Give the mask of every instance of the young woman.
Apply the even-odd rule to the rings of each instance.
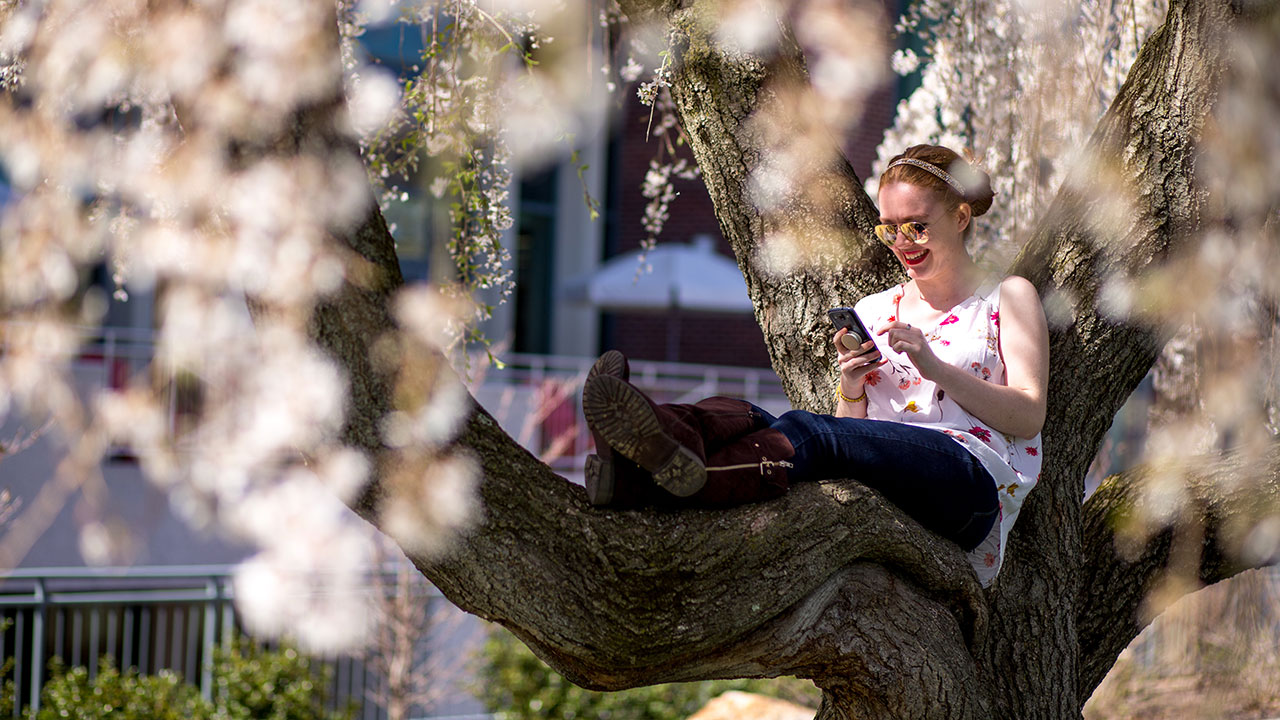
[[[906,268],[909,281],[858,301],[855,310],[876,337],[860,346],[845,347],[845,328],[834,333],[840,372],[835,416],[793,410],[777,418],[744,401],[712,397],[698,403],[657,405],[629,383],[626,359],[613,350],[597,361],[584,386],[584,411],[599,453],[588,460],[587,489],[592,503],[622,505],[646,503],[723,506],[774,498],[796,481],[850,478],[876,489],[926,527],[958,543],[986,586],[994,578],[1002,559],[1004,542],[1025,496],[1039,479],[1048,365],[1048,334],[1038,294],[1027,280],[1014,276],[987,282],[964,248],[974,217],[989,210],[993,197],[987,175],[945,147],[920,145],[893,159],[880,180],[881,223],[875,232]]]

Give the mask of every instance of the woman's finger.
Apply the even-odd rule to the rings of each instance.
[[[843,374],[853,382],[867,375],[874,370],[887,363],[887,359],[874,362],[870,362],[855,368],[851,368]]]
[[[870,366],[877,366],[886,361],[879,357],[879,353],[871,353],[855,356],[841,363],[841,371],[851,371]]]
[[[868,349],[864,344],[864,346],[856,350],[851,351],[851,354],[856,357],[864,357],[878,354],[878,349],[873,346]]]
[[[914,329],[911,324],[895,320],[880,324],[874,332],[878,336],[890,333],[895,330],[904,330]]]

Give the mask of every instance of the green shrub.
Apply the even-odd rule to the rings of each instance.
[[[0,664],[0,718],[6,718],[12,716],[16,688],[13,680],[7,676],[12,670],[14,663],[13,657],[7,659],[3,664]]]
[[[13,716],[13,706],[16,693],[14,681],[8,677],[14,666],[14,658],[10,657],[0,664],[0,718],[7,718]],[[0,636],[7,632],[12,625],[12,619],[0,619]]]
[[[522,720],[683,720],[698,710],[713,698],[727,691],[738,690],[776,697],[816,708],[821,695],[810,682],[795,678],[731,680],[664,684],[617,692],[594,692],[577,687],[546,665],[508,631],[495,627],[483,648],[483,664],[479,671],[481,683],[480,693],[487,710],[503,717]]]
[[[272,651],[257,648],[251,644],[237,642],[228,650],[220,650],[215,654],[214,677],[214,698],[217,705],[215,720],[342,720],[353,716],[354,708],[334,712],[326,711],[331,675],[327,667],[313,671],[311,659],[289,646]]]
[[[232,648],[215,652],[213,704],[203,699],[198,688],[171,671],[163,670],[155,675],[143,675],[132,669],[120,673],[109,656],[102,657],[97,675],[91,682],[87,668],[77,667],[67,670],[57,658],[50,661],[50,681],[44,685],[37,720],[349,720],[354,713],[354,705],[338,712],[326,710],[330,673],[313,670],[311,660],[291,647],[265,651],[247,643],[236,643]],[[8,681],[0,695],[0,718],[12,715],[12,681]],[[6,672],[0,667],[0,679]]]
[[[199,691],[172,672],[162,671],[155,675],[141,675],[134,670],[119,672],[108,657],[103,657],[97,676],[90,682],[87,668],[77,667],[67,670],[56,659],[50,663],[52,677],[41,692],[41,705],[35,720],[207,720],[212,718],[212,709],[200,696]]]

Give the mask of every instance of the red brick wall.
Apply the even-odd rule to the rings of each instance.
[[[674,354],[680,362],[766,367],[770,364],[760,329],[750,314],[734,315],[682,312],[679,317],[678,338]],[[638,248],[645,234],[641,223],[646,202],[640,191],[651,159],[657,154],[659,140],[645,140],[650,110],[639,103],[632,91],[621,120],[615,180],[618,184],[618,218],[616,251],[622,253]],[[731,256],[728,244],[722,237],[710,198],[701,180],[675,180],[675,188],[681,194],[670,206],[671,214],[658,242],[687,242],[696,234],[707,233],[718,239],[717,250]],[[638,359],[670,360],[670,319],[666,314],[612,313],[612,331],[604,334],[603,343]],[[845,151],[856,173],[865,179],[885,128],[891,123],[898,96],[896,78],[892,78],[869,98],[861,124],[848,136]],[[890,18],[897,18],[897,0],[884,0]]]

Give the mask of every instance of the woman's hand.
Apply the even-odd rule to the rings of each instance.
[[[843,344],[842,339],[849,331],[841,327],[834,336],[833,341],[836,348],[841,377],[841,392],[847,396],[852,397],[860,396],[865,376],[870,372],[886,362],[881,356],[873,341],[869,340],[856,349],[851,350]]]
[[[923,378],[936,380],[936,370],[942,363],[932,350],[921,330],[901,321],[892,321],[882,325],[875,331],[878,336],[887,336],[886,343],[893,351],[906,354]]]

